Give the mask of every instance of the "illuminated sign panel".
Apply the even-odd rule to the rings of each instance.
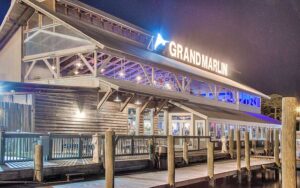
[[[164,40],[160,34],[158,34],[154,47],[155,51],[160,45],[165,46],[167,42],[168,44],[168,55],[173,58],[176,59],[192,64],[197,67],[211,71],[220,74],[224,76],[228,76],[228,64],[225,63],[219,60],[212,57],[210,57],[195,50],[185,47],[180,44],[173,41],[168,41]]]

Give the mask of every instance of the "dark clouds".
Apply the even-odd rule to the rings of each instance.
[[[153,32],[153,33],[160,32],[165,36],[173,39],[196,49],[209,55],[214,56],[229,63],[233,71],[230,77],[233,79],[244,83],[268,94],[273,93],[278,93],[284,95],[295,95],[300,96],[300,2],[296,0],[287,0],[283,1],[277,0],[193,0],[142,0],[82,0],[82,1]],[[1,14],[3,14],[5,7],[1,1]]]

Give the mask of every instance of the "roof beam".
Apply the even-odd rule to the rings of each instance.
[[[142,114],[148,105],[153,99],[155,97],[152,96],[148,98],[148,99],[141,108],[140,113],[141,114]]]
[[[165,100],[159,105],[157,109],[155,109],[155,116],[159,114],[158,113],[162,110],[162,108],[170,101],[167,99]]]
[[[113,93],[113,90],[110,88],[101,99],[98,103],[97,106],[97,110],[100,110],[103,105]]]
[[[136,94],[131,94],[125,101],[122,105],[121,103],[120,111],[123,112],[126,107],[135,95]]]
[[[25,80],[27,80],[29,75],[34,67],[37,61],[35,59],[31,64],[29,68],[24,77]]]
[[[95,70],[93,68],[83,55],[80,53],[78,53],[78,55],[84,63],[88,68],[93,75],[95,74]]]
[[[49,70],[52,74],[54,77],[54,78],[58,78],[58,76],[56,72],[52,69],[52,67],[47,59],[43,59],[44,63],[45,63]]]

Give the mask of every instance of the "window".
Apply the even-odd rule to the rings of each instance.
[[[157,126],[158,131],[158,135],[165,135],[166,133],[166,127],[164,117],[165,119],[164,114],[164,112],[161,112],[159,113],[157,119],[158,117],[158,126],[157,124],[158,128]]]
[[[137,116],[137,112],[135,108],[128,108],[128,134],[131,135],[137,135],[138,133]]]
[[[153,133],[153,109],[149,109],[145,111],[144,114],[143,119],[144,131],[144,135],[152,135]]]

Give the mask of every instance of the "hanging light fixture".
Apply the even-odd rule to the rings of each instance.
[[[141,105],[142,104],[140,100],[138,98],[135,102],[135,105]]]
[[[118,91],[117,94],[114,100],[114,102],[120,103],[121,102],[122,102],[121,98],[119,96]]]

